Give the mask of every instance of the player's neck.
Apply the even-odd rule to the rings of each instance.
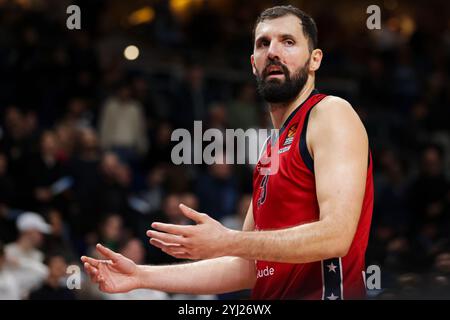
[[[273,125],[275,129],[280,129],[291,113],[301,104],[306,100],[314,89],[314,78],[309,77],[303,88],[295,99],[289,102],[285,103],[273,103],[269,105],[270,113]]]

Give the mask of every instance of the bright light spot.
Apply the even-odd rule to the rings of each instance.
[[[195,8],[200,8],[203,4],[203,0],[170,0],[169,5],[170,8],[173,13],[177,16],[184,16],[189,15],[190,12]]]
[[[127,60],[134,60],[138,58],[139,54],[139,50],[136,46],[132,45],[130,45],[126,47],[124,51],[124,55]]]
[[[131,13],[128,19],[129,23],[132,25],[137,25],[150,22],[154,19],[155,15],[155,13],[154,9],[148,6],[146,6]]]

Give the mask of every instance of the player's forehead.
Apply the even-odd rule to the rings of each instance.
[[[304,36],[300,19],[296,16],[290,14],[278,18],[272,19],[267,19],[262,21],[256,26],[255,31],[255,41],[261,38],[274,38],[283,36],[287,35],[291,35],[297,39],[302,39],[307,40]]]

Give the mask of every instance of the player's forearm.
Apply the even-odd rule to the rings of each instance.
[[[254,262],[237,257],[223,257],[219,258],[206,260],[190,263],[174,265],[158,266],[139,266],[138,279],[139,287],[153,289],[167,292],[197,294],[217,294],[247,289],[252,287],[256,278],[256,274]]]
[[[228,250],[227,254],[247,259],[291,263],[304,263],[326,259],[333,257],[344,256],[349,248],[350,243],[348,239],[343,236],[344,232],[334,225],[324,220],[280,230],[267,231],[233,232],[228,242]]]

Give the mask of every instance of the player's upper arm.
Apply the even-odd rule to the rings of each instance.
[[[358,223],[364,196],[368,162],[368,138],[364,127],[360,119],[349,103],[342,99],[330,96],[321,101],[311,112],[307,130],[307,145],[314,162],[314,168],[317,198],[320,210],[320,220],[330,222],[342,252],[345,255],[352,242]]]

